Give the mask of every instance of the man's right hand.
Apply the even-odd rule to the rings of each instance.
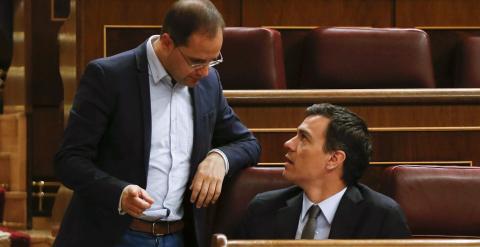
[[[121,207],[122,211],[134,217],[138,217],[142,215],[142,214],[146,209],[150,208],[154,201],[148,194],[144,189],[136,185],[127,185],[122,192],[121,201]]]

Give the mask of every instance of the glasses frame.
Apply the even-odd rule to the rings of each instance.
[[[200,63],[195,63],[191,62],[189,58],[183,53],[179,47],[177,47],[178,50],[184,59],[187,64],[193,69],[195,70],[198,69],[208,66],[209,67],[213,67],[223,62],[224,59],[220,51],[218,58],[214,60],[208,62]]]

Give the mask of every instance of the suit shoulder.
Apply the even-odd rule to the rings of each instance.
[[[366,203],[370,204],[371,206],[376,208],[377,209],[382,209],[388,211],[392,211],[390,210],[396,211],[400,210],[400,207],[398,203],[391,198],[385,195],[374,190],[363,184],[358,184],[357,186],[360,192],[364,198]]]
[[[251,207],[263,211],[276,209],[284,206],[287,200],[297,195],[303,191],[299,187],[295,186],[264,192],[258,194],[252,199],[251,203]]]
[[[108,70],[109,69],[113,69],[118,70],[123,68],[126,66],[130,66],[135,65],[135,55],[134,50],[129,50],[109,57],[99,58],[94,60],[89,63],[89,65],[96,65]]]

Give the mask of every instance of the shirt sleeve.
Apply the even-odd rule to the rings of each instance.
[[[209,151],[207,155],[211,153],[217,153],[223,158],[225,167],[225,174],[227,174],[229,169],[229,164],[227,156],[219,149],[213,149]]]
[[[124,212],[121,206],[122,199],[124,194],[123,192],[125,191],[126,187],[122,190],[122,191],[121,195],[119,199],[118,206],[118,211],[119,215],[124,215],[126,214],[125,210]]]

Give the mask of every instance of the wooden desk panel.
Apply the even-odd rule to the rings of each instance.
[[[304,90],[224,91],[230,104],[243,122],[252,130],[259,140],[263,149],[260,162],[264,164],[273,163],[282,163],[285,152],[282,144],[290,138],[295,135],[296,127],[303,121],[305,108],[314,103],[329,102],[347,107],[361,116],[367,123],[371,131],[374,150],[372,161],[377,162],[444,162],[471,161],[473,165],[480,165],[480,154],[477,150],[477,143],[480,143],[480,89],[410,89],[408,90]]]

